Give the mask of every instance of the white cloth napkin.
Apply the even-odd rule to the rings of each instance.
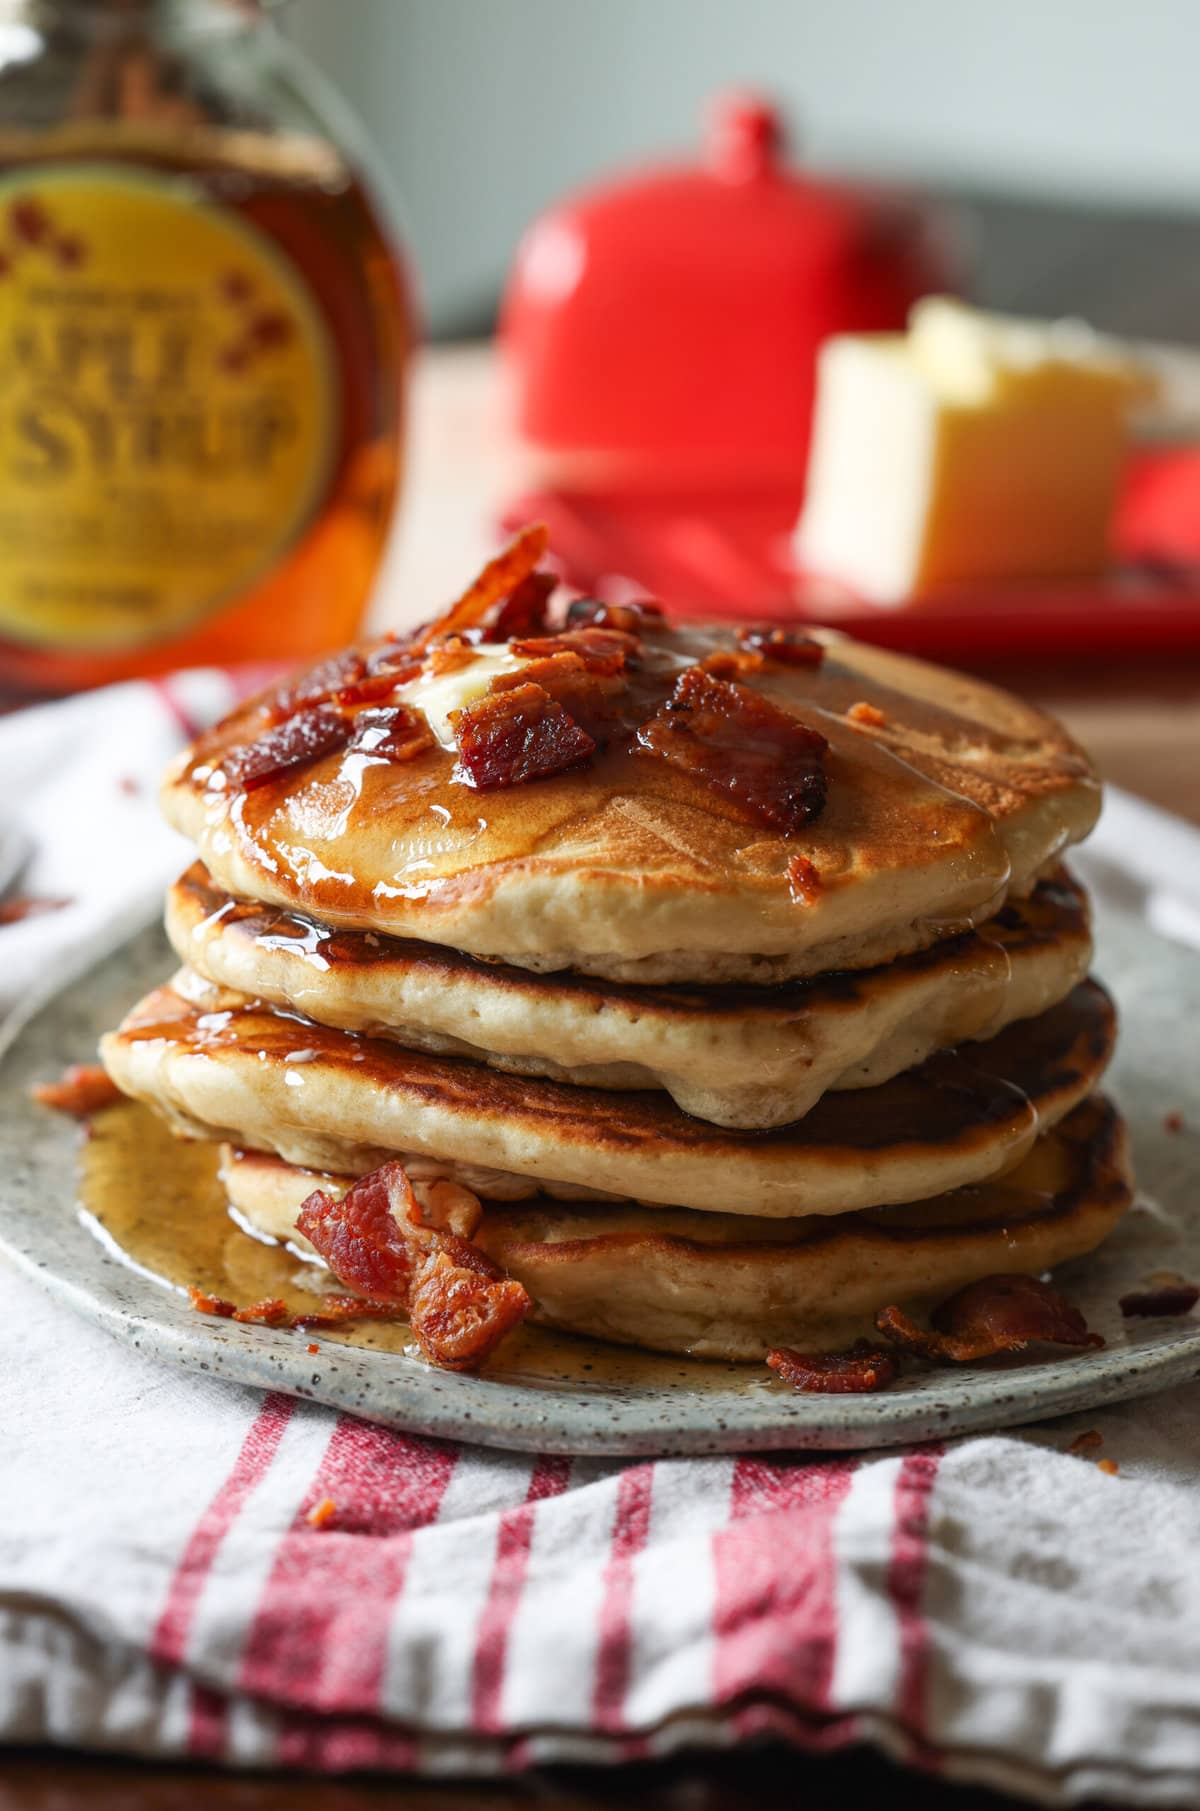
[[[1046,1427],[891,1454],[620,1462],[505,1455],[405,1436],[315,1406],[158,1368],[0,1268],[0,1737],[250,1764],[495,1773],[542,1761],[636,1758],[774,1733],[816,1748],[871,1739],[902,1759],[1057,1805],[1096,1795],[1149,1805],[1200,1802],[1200,1391],[1193,1387]],[[163,687],[133,686],[0,721],[4,828],[33,837],[28,890],[71,895],[74,905],[0,930],[3,990],[44,978],[107,922],[165,880],[187,852],[154,824],[154,774],[188,722],[222,709],[234,691],[229,676],[195,673]],[[1082,866],[1095,885],[1139,889],[1157,922],[1188,930],[1200,914],[1200,835],[1128,798],[1115,798]],[[1065,1450],[1082,1427],[1100,1429],[1119,1476]],[[319,1529],[305,1515],[326,1496],[337,1513]]]

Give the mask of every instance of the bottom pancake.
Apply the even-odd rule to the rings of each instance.
[[[892,1302],[919,1314],[968,1283],[998,1272],[1038,1273],[1091,1251],[1107,1236],[1131,1202],[1125,1126],[1110,1103],[1095,1095],[1040,1138],[1022,1162],[1001,1179],[960,1188],[925,1201],[843,1215],[778,1219],[619,1205],[566,1205],[543,1198],[512,1205],[489,1203],[473,1241],[531,1293],[536,1321],[560,1329],[672,1354],[757,1361],[777,1345],[833,1351],[872,1331],[875,1310]],[[294,1226],[299,1206],[314,1188],[342,1194],[353,1179],[297,1168],[267,1154],[225,1148],[221,1175],[231,1204],[254,1231],[313,1254]]]

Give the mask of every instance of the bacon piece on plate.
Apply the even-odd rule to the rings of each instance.
[[[433,642],[464,631],[480,623],[494,606],[510,596],[538,565],[548,548],[548,532],[544,524],[534,524],[522,529],[501,552],[490,561],[468,589],[449,610],[419,633],[410,646],[413,653],[424,651]]]
[[[521,1283],[504,1276],[475,1246],[453,1235],[437,1233],[417,1268],[411,1294],[409,1311],[412,1330],[423,1352],[435,1365],[458,1371],[474,1368],[524,1319],[533,1303]]]
[[[790,858],[786,872],[789,891],[793,904],[809,906],[815,904],[820,895],[821,885],[820,873],[811,860],[797,852]]]
[[[188,1286],[187,1292],[192,1307],[198,1312],[222,1318],[233,1318],[236,1312],[235,1303],[206,1292],[195,1286]]]
[[[364,710],[355,718],[351,748],[395,762],[409,761],[434,746],[434,737],[426,719],[421,713],[402,704],[389,707]]]
[[[894,1354],[871,1346],[869,1342],[860,1340],[846,1352],[803,1354],[789,1348],[774,1349],[768,1353],[766,1364],[786,1382],[805,1393],[867,1393],[887,1389],[897,1374],[898,1362]]]
[[[79,1118],[85,1118],[126,1098],[117,1087],[103,1067],[97,1064],[68,1066],[57,1081],[35,1085],[30,1091],[33,1099],[42,1105]]]
[[[287,1304],[282,1298],[265,1298],[245,1307],[237,1309],[231,1317],[235,1322],[259,1324],[271,1327],[291,1326],[294,1324]]]
[[[742,646],[781,664],[805,667],[818,666],[823,659],[825,650],[820,642],[798,630],[766,625],[748,625],[739,630],[738,639]]]
[[[1127,1293],[1118,1298],[1123,1317],[1152,1317],[1188,1314],[1200,1299],[1200,1286],[1182,1280]]]
[[[525,682],[512,688],[491,691],[482,699],[451,715],[463,775],[471,786],[482,791],[502,789],[560,773],[587,760],[595,752],[596,742],[542,686]]]
[[[316,1315],[302,1317],[301,1325],[313,1326],[379,1313],[390,1305],[392,1314],[408,1312],[415,1337],[429,1360],[450,1369],[465,1370],[482,1361],[531,1308],[530,1298],[520,1284],[506,1277],[467,1239],[428,1226],[403,1166],[394,1160],[356,1182],[340,1202],[317,1190],[304,1202],[296,1222],[342,1284],[368,1298],[340,1312],[332,1298]],[[451,1222],[463,1203],[432,1193],[430,1207]]]
[[[330,704],[321,704],[298,712],[270,729],[248,745],[230,750],[221,761],[221,769],[239,787],[249,793],[299,767],[307,765],[344,746],[352,735],[352,725],[349,719]]]
[[[764,656],[749,650],[739,649],[735,650],[716,650],[708,654],[698,663],[701,671],[715,678],[736,679],[762,672],[767,663]]]
[[[1055,1290],[1034,1276],[1001,1273],[969,1284],[938,1307],[931,1317],[931,1330],[922,1328],[896,1306],[885,1307],[876,1314],[876,1328],[894,1343],[936,1362],[970,1363],[1002,1353],[1022,1351],[1032,1343],[1096,1348],[1104,1345],[1103,1337],[1089,1331],[1082,1315]]]
[[[549,600],[557,585],[557,575],[543,571],[535,571],[528,574],[512,591],[499,610],[489,632],[489,639],[505,642],[516,637],[540,634],[545,632]]]
[[[392,1300],[402,1305],[406,1299],[412,1270],[413,1238],[407,1227],[420,1225],[419,1208],[403,1165],[393,1160],[358,1180],[340,1201],[317,1189],[302,1204],[297,1219],[298,1230],[308,1239],[343,1285],[370,1300]]]
[[[733,682],[714,678],[692,666],[679,677],[671,696],[652,719],[638,731],[638,752],[662,759],[690,773],[743,806],[748,812],[790,834],[817,817],[825,805],[826,787],[823,758],[828,745],[825,738],[755,692]]]

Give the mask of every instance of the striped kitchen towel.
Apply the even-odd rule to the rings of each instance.
[[[776,1735],[810,1748],[873,1740],[901,1759],[1056,1804],[1097,1796],[1150,1805],[1200,1803],[1200,1399],[1194,1387],[1050,1427],[889,1454],[624,1461],[503,1454],[407,1436],[304,1402],[157,1367],[0,1267],[0,1739],[331,1771],[361,1767],[491,1775],[546,1761],[619,1761]],[[235,676],[206,672],[100,694],[0,720],[0,843],[29,845],[19,890],[71,903],[0,926],[0,993],[43,980],[136,900],[149,898],[188,854],[154,817],[154,777],[173,747],[245,688]],[[1095,842],[1097,870],[1175,837],[1170,860],[1145,869],[1147,908],[1175,899],[1177,929],[1200,890],[1170,891],[1196,870],[1194,833],[1119,799]],[[1117,1476],[1069,1446],[1083,1428],[1099,1430]]]

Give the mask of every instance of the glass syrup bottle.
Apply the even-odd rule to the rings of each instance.
[[[58,692],[183,665],[304,657],[344,643],[360,625],[379,563],[399,483],[406,369],[414,330],[405,266],[354,148],[354,124],[264,13],[260,0],[0,0],[0,697]]]

